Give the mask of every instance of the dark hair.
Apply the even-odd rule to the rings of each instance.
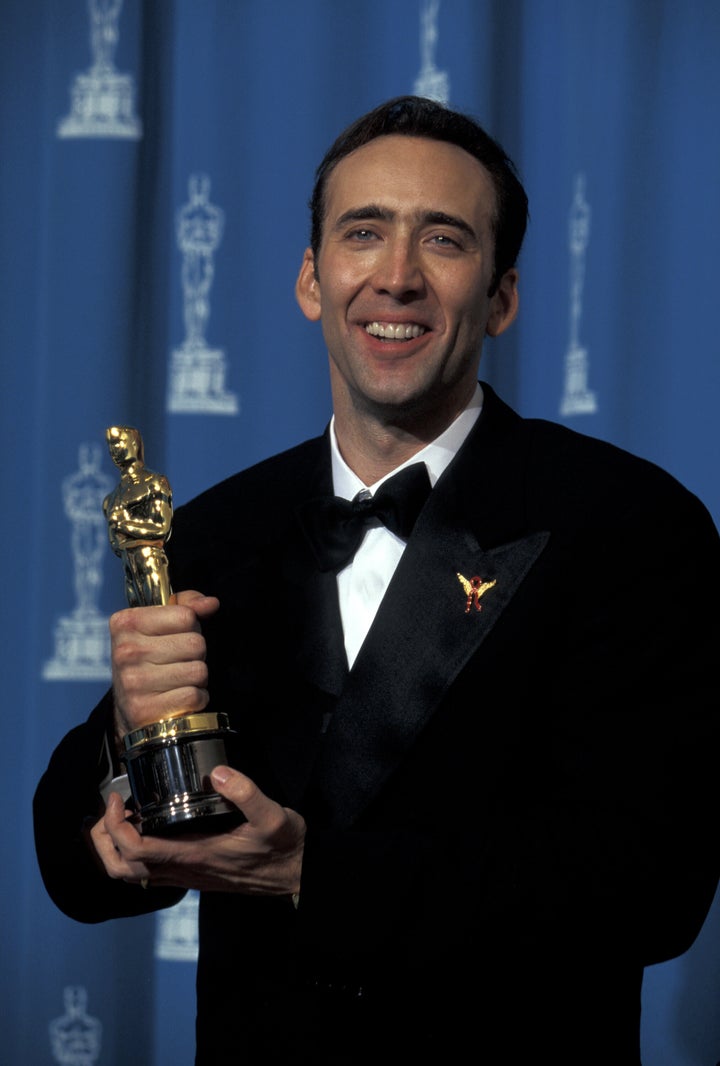
[[[399,135],[422,137],[451,143],[463,149],[479,161],[491,177],[496,192],[496,209],[493,225],[495,244],[494,276],[491,295],[505,271],[515,265],[523,241],[528,219],[528,200],[514,164],[499,144],[473,119],[431,99],[409,95],[391,99],[358,119],[342,132],[328,150],[316,171],[314,188],[309,205],[311,212],[311,245],[316,263],[323,232],[327,180],[336,165],[346,156],[380,136]]]

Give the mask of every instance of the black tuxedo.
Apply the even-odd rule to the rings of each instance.
[[[669,475],[639,458],[551,423],[520,419],[487,386],[481,419],[429,497],[352,671],[345,659],[334,574],[319,572],[296,513],[305,497],[332,491],[328,437],[317,438],[232,477],[177,511],[168,550],[174,586],[218,595],[221,609],[206,625],[212,707],[228,711],[242,741],[239,765],[272,797],[302,812],[308,824],[300,907],[288,901],[208,893],[201,898],[198,1064],[220,1063],[235,1048],[238,1062],[293,1065],[430,1061],[526,1064],[538,1053],[555,1063],[638,1064],[640,988],[643,966],[683,953],[697,936],[713,897],[720,867],[716,776],[719,750],[720,541],[705,507]],[[75,828],[97,808],[97,755],[110,712],[107,698],[58,748],[36,794],[37,853],[49,892],[64,911],[82,922],[140,913],[179,894],[111,882],[96,870]]]

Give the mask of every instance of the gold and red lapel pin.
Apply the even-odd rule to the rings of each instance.
[[[465,592],[467,598],[466,601],[465,614],[470,613],[473,604],[477,611],[482,611],[482,606],[479,599],[490,589],[496,584],[496,579],[489,581],[483,581],[478,575],[468,579],[461,574],[457,572],[457,577]]]

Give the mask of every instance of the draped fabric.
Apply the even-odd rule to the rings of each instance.
[[[5,920],[0,966],[0,1061],[12,1066],[46,1063],[175,1066],[192,1064],[196,896],[157,916],[84,927],[60,915],[44,893],[35,861],[31,825],[31,793],[55,743],[93,707],[109,682],[108,615],[124,604],[121,566],[110,550],[100,504],[117,479],[105,442],[105,427],[124,423],[141,429],[148,466],[168,474],[176,505],[231,472],[321,431],[330,415],[327,359],[319,329],[300,315],[292,289],[309,232],[307,205],[316,164],[341,127],[387,97],[417,91],[472,112],[514,157],[530,197],[531,224],[520,262],[521,314],[513,329],[487,345],[481,372],[520,413],[555,419],[654,459],[684,481],[720,519],[718,410],[720,391],[715,283],[720,232],[720,4],[706,0],[243,0],[1,0],[0,16],[0,320],[3,547],[2,675],[6,685],[2,781],[2,910]],[[720,917],[716,906],[692,949],[683,958],[648,969],[644,988],[643,1049],[645,1066],[711,1066],[720,1059]],[[683,576],[668,559],[668,626],[683,625],[672,613],[672,585]]]

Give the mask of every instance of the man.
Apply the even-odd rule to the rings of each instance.
[[[235,476],[177,511],[169,556],[177,605],[121,611],[112,618],[113,692],[60,744],[36,792],[37,855],[49,892],[62,911],[85,923],[141,913],[176,902],[187,888],[200,889],[197,1063],[355,1064],[408,1062],[591,1063],[638,1066],[642,968],[686,951],[702,926],[717,884],[718,619],[720,540],[705,507],[666,473],[641,459],[553,424],[516,416],[477,375],[483,339],[508,329],[518,309],[518,259],[528,205],[510,160],[473,121],[430,101],[407,96],[384,104],[345,130],[320,166],[312,201],[313,230],[296,285],[301,310],[322,327],[328,349],[334,416],[325,434]],[[242,739],[241,766],[214,770],[211,784],[244,813],[247,822],[230,832],[164,840],[138,834],[118,795],[100,806],[98,756],[106,737],[206,703],[228,712]],[[381,520],[371,512],[398,467],[420,512],[415,522],[384,500]],[[332,495],[357,501],[331,526]],[[355,529],[361,541],[354,555],[340,536]]]

